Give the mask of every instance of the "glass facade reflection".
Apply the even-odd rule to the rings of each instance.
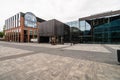
[[[6,20],[5,21],[5,27],[6,25],[5,30],[6,30],[17,27],[20,27],[20,19],[21,13],[19,13]]]
[[[81,20],[83,21],[79,21],[81,33],[80,37],[81,35],[80,40],[80,42],[83,43],[87,43],[91,42],[92,38],[91,39],[92,36],[91,31],[91,27],[90,23],[89,23],[85,20]]]
[[[82,42],[86,43],[84,42],[90,42],[91,40],[91,26],[88,22],[84,20],[85,21],[81,21],[77,20],[77,21],[68,22],[67,24],[71,27],[71,35],[72,39],[70,40],[79,42],[84,43]]]
[[[80,30],[79,21],[73,21],[66,23],[66,24],[70,26],[70,41],[73,42],[77,42],[75,43],[80,42],[80,38],[78,37],[80,37],[80,33],[81,31]]]
[[[87,21],[83,20],[85,21],[81,21],[79,22],[80,26],[80,30],[83,31],[89,31],[91,28],[91,26]]]
[[[25,26],[28,27],[33,27],[33,28],[37,27],[37,20],[35,16],[31,13],[27,12],[29,13],[26,13],[24,19],[25,17]]]
[[[100,44],[105,43],[111,44],[114,43],[112,44],[116,43],[114,44],[120,43],[120,13],[119,15],[103,16],[105,17],[87,19],[69,22],[67,23],[71,28],[71,40],[77,40],[77,42],[84,43],[102,43]]]
[[[120,19],[116,19],[118,20],[114,20],[108,23],[103,24],[95,27],[94,30],[94,38],[95,42],[102,43],[120,43]]]
[[[79,28],[79,21],[72,21],[67,23],[70,27],[74,27]]]

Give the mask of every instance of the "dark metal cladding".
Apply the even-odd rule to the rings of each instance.
[[[55,23],[55,34],[59,36],[63,36],[64,35],[63,31],[64,33],[64,24],[56,20],[53,21],[55,21],[54,25]]]
[[[53,36],[55,34],[54,29],[54,21],[52,20],[48,21],[47,21],[40,24],[39,29],[39,35],[42,36]]]
[[[61,22],[54,19],[52,20],[51,20],[41,23],[39,27],[39,32],[40,36],[54,36],[55,35],[60,36],[64,35],[64,26],[65,24]]]
[[[40,38],[40,36],[44,37],[48,36],[47,37],[55,36],[59,36],[68,37],[67,39],[69,39],[69,37],[70,27],[67,25],[55,19],[52,20],[51,20],[44,22],[40,23],[39,27],[37,28],[39,28],[38,35],[39,37],[38,38]],[[41,39],[37,39],[39,40]]]

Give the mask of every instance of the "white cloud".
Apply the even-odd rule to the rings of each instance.
[[[0,4],[0,11],[1,9],[0,16],[1,16],[0,19],[0,29],[1,31],[4,24],[5,19],[9,18],[10,17],[19,12],[32,12],[37,16],[46,20],[52,19],[55,18],[61,21],[66,22],[74,20],[76,20],[80,17],[87,16],[93,14],[109,11],[113,10],[117,10],[120,9],[120,0],[3,0]]]

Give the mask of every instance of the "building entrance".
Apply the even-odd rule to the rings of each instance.
[[[24,42],[28,42],[28,30],[24,30]]]
[[[49,43],[49,37],[45,37],[47,36],[43,37],[40,37],[40,43]]]

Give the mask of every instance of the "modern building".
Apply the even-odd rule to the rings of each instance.
[[[32,13],[30,12],[25,13],[19,12],[21,13],[18,13],[15,15],[11,17],[6,20],[5,21],[5,39],[6,41],[21,42],[30,42],[31,39],[36,38],[37,38],[38,29],[38,25],[42,22],[46,21],[42,19],[37,17]]]
[[[118,11],[113,11],[97,14],[86,17],[80,18],[78,20],[69,22],[65,24],[55,19],[47,21],[44,20],[35,16],[34,14],[29,12],[25,13],[23,13],[21,12],[13,16],[6,20],[5,21],[5,39],[6,41],[23,42],[30,42],[32,38],[33,39],[38,39],[38,42],[50,42],[52,37],[54,37],[57,41],[59,43],[68,42],[85,43],[102,43],[115,44],[120,43],[120,10],[116,10]]]
[[[58,44],[59,43],[69,42],[70,36],[69,38],[70,30],[69,26],[55,19],[53,19],[45,22],[43,22],[39,25],[38,36],[38,42],[40,43],[41,42],[45,42],[49,43],[53,37],[54,37]]]
[[[79,20],[73,21],[66,23],[71,27],[75,27],[80,30],[78,32],[79,35],[77,36],[81,43],[110,43],[108,44],[115,43],[120,43],[120,10],[116,10],[118,11],[112,11],[98,14],[92,15],[87,17],[79,18]],[[72,38],[73,38],[74,41],[74,34]]]

